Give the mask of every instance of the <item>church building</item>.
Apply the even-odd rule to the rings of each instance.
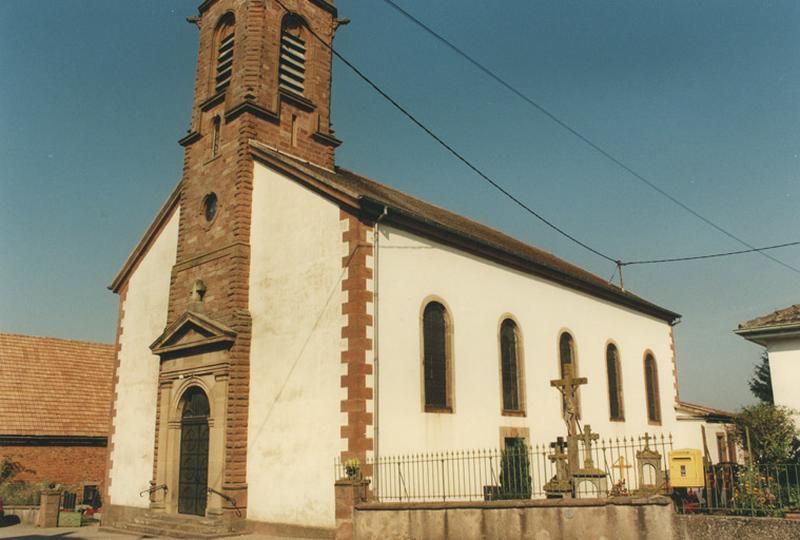
[[[190,130],[180,142],[185,152],[182,178],[109,287],[119,295],[115,377],[104,522],[115,527],[154,515],[196,515],[237,527],[255,523],[329,531],[334,528],[334,460],[356,458],[362,463],[384,456],[431,451],[502,447],[509,437],[543,444],[564,433],[561,396],[549,383],[563,374],[566,366],[589,381],[580,390],[580,418],[606,437],[674,434],[676,447],[702,448],[699,431],[680,426],[673,327],[679,316],[533,246],[336,165],[334,155],[339,143],[331,125],[331,45],[340,20],[332,0],[204,0],[195,19],[200,38]]]

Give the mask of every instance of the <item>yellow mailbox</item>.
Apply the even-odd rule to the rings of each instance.
[[[669,451],[669,463],[670,483],[672,487],[701,488],[705,486],[704,477],[704,466],[701,451],[694,449],[681,449]]]

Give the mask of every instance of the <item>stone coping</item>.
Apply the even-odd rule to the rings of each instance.
[[[356,504],[355,508],[360,511],[415,510],[481,509],[536,508],[563,508],[616,506],[642,506],[653,505],[664,506],[673,504],[670,498],[662,496],[652,497],[625,497],[603,498],[561,499],[530,499],[491,501],[459,501],[437,502],[433,501],[419,502],[404,502],[364,503]]]

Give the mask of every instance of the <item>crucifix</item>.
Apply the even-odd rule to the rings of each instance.
[[[593,442],[599,440],[599,434],[593,433],[589,424],[585,424],[583,433],[578,438],[583,442],[585,455],[584,456],[584,468],[589,469],[593,469],[594,465],[592,457],[592,448]]]
[[[564,450],[567,446],[567,444],[562,437],[557,437],[557,441],[549,443],[550,448],[553,449],[553,453],[548,456],[548,459],[556,465],[556,480],[560,482],[569,481],[569,472],[568,465],[566,462],[568,457]]]
[[[570,472],[573,472],[578,469],[578,457],[577,436],[579,431],[578,426],[577,399],[576,393],[579,386],[587,383],[588,379],[584,377],[573,377],[573,368],[571,363],[565,363],[562,368],[563,372],[563,378],[550,381],[551,386],[557,388],[562,395],[564,407],[564,419],[567,425],[568,436],[567,440],[568,448],[568,461]]]

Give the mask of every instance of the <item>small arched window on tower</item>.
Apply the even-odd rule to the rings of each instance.
[[[644,361],[644,368],[646,392],[647,409],[648,421],[654,423],[661,423],[661,415],[659,389],[657,369],[655,358],[651,353],[646,353]]]
[[[606,351],[606,359],[608,386],[610,419],[618,421],[624,420],[624,412],[622,396],[621,378],[619,354],[617,347],[612,344],[608,344]]]
[[[433,301],[426,305],[423,314],[423,358],[424,400],[425,410],[429,412],[448,412],[452,410],[451,389],[449,326],[449,319],[446,309],[441,303]]]
[[[564,378],[568,369],[572,369],[572,377],[578,377],[577,366],[575,360],[575,350],[573,337],[567,332],[563,332],[559,339],[559,351],[560,373],[562,379]],[[579,390],[576,388],[575,401],[575,409],[576,417],[580,418],[581,414]],[[562,395],[562,413],[566,413],[566,400]]]
[[[516,323],[512,319],[508,318],[501,323],[500,334],[501,372],[503,403],[503,413],[521,413],[524,409],[523,403],[522,380],[520,366],[520,346],[519,331]]]
[[[306,56],[307,52],[306,45],[306,33],[304,20],[295,15],[287,15],[283,21],[281,30],[279,76],[279,87],[284,90],[303,95],[304,91]]]
[[[215,93],[223,92],[229,85],[232,77],[234,56],[234,26],[235,20],[232,13],[228,13],[221,18],[218,25],[215,37],[216,70],[215,73]]]

